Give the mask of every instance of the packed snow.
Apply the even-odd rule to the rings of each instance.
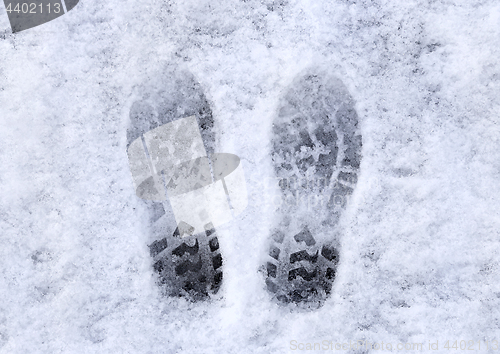
[[[0,8],[0,318],[0,353],[280,353],[307,352],[307,344],[321,343],[324,351],[353,353],[384,352],[364,346],[336,349],[335,344],[363,340],[370,343],[391,343],[394,353],[398,344],[422,343],[423,351],[412,345],[401,352],[447,352],[445,342],[466,341],[475,352],[492,353],[500,336],[500,104],[500,6],[495,0],[410,0],[404,1],[370,0],[127,1],[82,0],[70,13],[42,25],[12,35],[5,8]],[[156,77],[167,62],[187,68],[201,84],[210,103],[220,138],[216,151],[240,156],[248,190],[248,207],[237,217],[217,230],[224,261],[224,280],[218,300],[192,303],[182,299],[162,296],[156,283],[148,247],[149,218],[143,202],[136,196],[127,158],[127,126],[135,89]],[[355,101],[363,137],[362,160],[357,186],[342,217],[341,259],[331,297],[316,311],[300,311],[271,301],[261,272],[273,216],[271,199],[262,186],[274,175],[270,157],[272,125],[280,100],[298,74],[308,67],[326,64],[343,81]],[[437,351],[428,344],[439,342]]]

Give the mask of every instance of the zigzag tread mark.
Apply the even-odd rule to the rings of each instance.
[[[173,254],[180,257],[185,253],[187,252],[191,255],[192,255],[196,254],[199,250],[199,245],[198,240],[197,238],[194,246],[189,246],[185,243],[183,243],[172,251],[172,255]]]
[[[332,261],[335,263],[339,262],[338,261],[338,251],[332,246],[323,245],[321,252],[321,255],[327,259],[328,261]]]
[[[276,278],[277,274],[277,266],[274,264],[270,262],[267,262],[267,274],[268,276]]]
[[[214,276],[214,283],[216,287],[219,286],[222,281],[223,277],[223,273],[221,271],[217,272]]]
[[[168,239],[164,238],[163,239],[155,241],[150,245],[148,246],[150,249],[150,254],[153,258],[156,256],[168,247],[167,240]]]
[[[314,238],[311,233],[307,227],[305,227],[302,231],[294,236],[294,238],[297,243],[304,242],[307,246],[311,246],[316,244],[316,242]]]
[[[209,245],[211,253],[212,252],[213,252],[220,248],[219,247],[218,239],[217,237],[213,237],[213,238],[209,240]]]
[[[164,263],[162,259],[161,259],[154,263],[153,267],[156,272],[161,273],[165,267]]]
[[[212,257],[212,261],[214,269],[216,269],[222,266],[222,257],[220,253]]]
[[[326,277],[327,279],[331,280],[335,279],[336,274],[336,270],[332,268],[327,268]]]
[[[318,250],[314,255],[310,255],[307,251],[303,250],[301,250],[301,251],[293,253],[290,256],[290,263],[293,263],[305,260],[310,262],[315,264],[318,258],[319,252]]]
[[[279,248],[275,246],[271,246],[270,248],[269,255],[276,260],[279,260],[280,249]]]

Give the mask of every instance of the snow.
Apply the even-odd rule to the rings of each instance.
[[[418,343],[439,342],[441,353],[446,340],[483,341],[480,352],[488,352],[484,341],[500,340],[500,215],[500,140],[498,94],[500,75],[500,6],[493,0],[472,2],[460,0],[390,2],[385,0],[281,1],[91,1],[82,1],[70,12],[52,22],[12,35],[6,13],[0,9],[0,227],[0,353],[294,353],[289,342],[312,343],[327,340],[340,343],[363,339],[372,343]],[[147,244],[148,216],[142,201],[136,197],[126,155],[126,126],[134,90],[160,71],[164,62],[178,62],[190,70],[206,90],[221,136],[217,151],[236,154],[242,159],[250,203],[241,215],[218,230],[225,271],[221,300],[205,303],[188,303],[184,300],[162,297],[155,284]],[[273,220],[272,201],[260,186],[273,174],[269,155],[271,126],[279,100],[295,77],[308,66],[328,62],[354,96],[363,135],[363,158],[357,187],[343,218],[341,262],[331,298],[319,310],[306,312],[278,306],[270,300],[258,268],[263,264],[269,227]],[[344,352],[362,353],[370,350],[352,349]]]

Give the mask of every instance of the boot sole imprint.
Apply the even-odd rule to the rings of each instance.
[[[293,86],[285,96],[273,126],[273,149],[272,156],[276,175],[280,180],[283,199],[286,200],[300,190],[308,197],[314,197],[324,201],[320,210],[305,211],[293,206],[282,207],[277,215],[278,225],[274,228],[269,253],[269,260],[266,265],[267,275],[266,282],[267,288],[277,300],[283,303],[322,303],[331,292],[339,261],[338,242],[319,242],[309,230],[313,228],[311,223],[319,223],[331,228],[334,235],[338,220],[357,182],[361,157],[361,137],[357,127],[358,121],[352,98],[341,81],[331,76],[305,75],[294,82]],[[289,224],[292,219],[302,219],[299,232],[288,232]],[[298,182],[306,180],[305,186]],[[321,199],[325,194],[327,199]],[[318,221],[318,215],[323,215]],[[323,181],[327,183],[315,183]]]

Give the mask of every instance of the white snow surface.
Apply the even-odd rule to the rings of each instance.
[[[52,22],[12,35],[4,7],[0,12],[0,353],[274,353],[303,352],[291,344],[364,340],[373,343],[423,343],[424,351],[431,352],[427,343],[439,341],[440,353],[446,340],[476,341],[475,352],[496,352],[483,341],[500,341],[500,104],[500,5],[495,0],[430,0],[230,1],[82,0],[72,11]],[[218,151],[237,154],[243,161],[250,204],[239,217],[218,230],[224,261],[224,281],[220,300],[197,303],[162,296],[156,285],[147,244],[148,216],[142,201],[136,197],[126,155],[126,127],[134,89],[156,75],[166,62],[177,62],[195,74],[210,101],[220,136]],[[357,187],[342,220],[341,260],[331,298],[316,311],[297,311],[272,302],[258,270],[263,263],[273,214],[261,183],[273,175],[270,157],[271,124],[280,98],[300,71],[317,63],[331,65],[355,98],[363,139],[363,158]],[[329,352],[364,353],[382,351],[354,348]]]

